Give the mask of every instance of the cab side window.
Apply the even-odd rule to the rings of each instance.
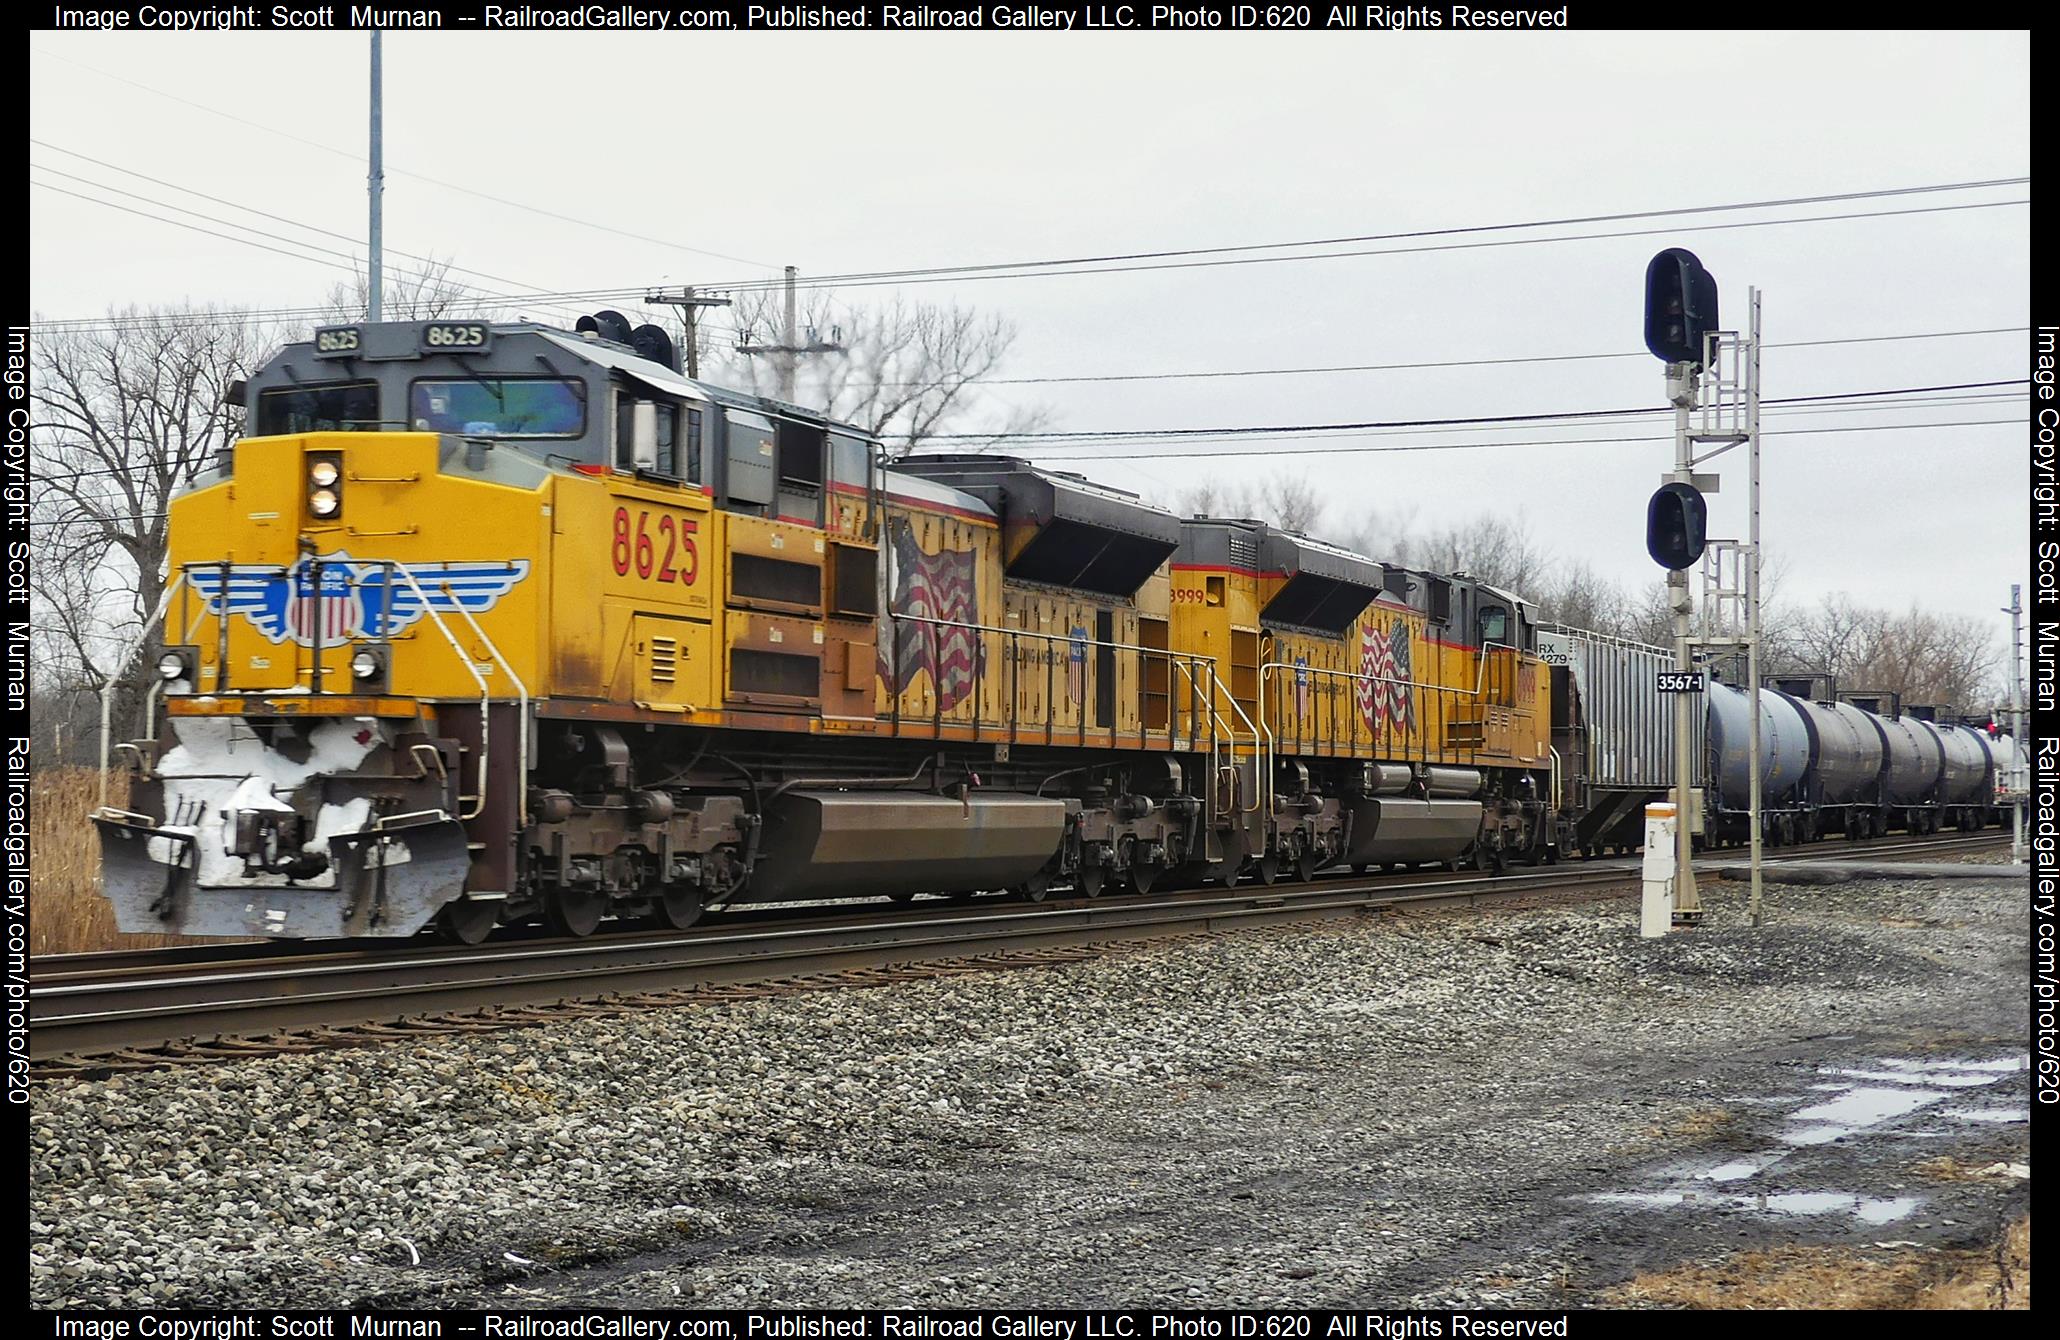
[[[1488,606],[1481,610],[1478,617],[1479,640],[1483,644],[1494,643],[1506,645],[1510,643],[1507,610],[1498,606]]]
[[[651,472],[671,478],[681,478],[678,433],[679,407],[671,401],[653,400],[655,410],[656,434],[656,461]],[[640,399],[618,390],[616,402],[615,467],[629,472],[635,469],[634,414]]]

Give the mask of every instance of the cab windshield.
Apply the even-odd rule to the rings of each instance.
[[[411,386],[409,418],[413,430],[499,438],[576,438],[585,430],[585,387],[579,380],[551,378],[420,379]]]

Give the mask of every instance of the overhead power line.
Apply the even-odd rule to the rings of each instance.
[[[749,265],[770,267],[770,263],[691,246],[675,241],[635,233],[593,220],[502,197],[446,180],[386,164],[385,171],[392,175],[400,175],[519,210],[667,248]],[[330,145],[281,130],[277,126],[246,118],[65,57],[39,53],[43,58],[54,60],[197,110],[355,161],[361,160],[361,152]]]
[[[223,206],[322,236],[356,244],[359,239],[351,235],[277,214],[145,173],[50,142],[31,137],[31,144],[131,177]],[[70,173],[42,164],[31,164],[35,169],[152,204],[239,227],[245,226],[187,209],[172,203]],[[523,289],[540,295],[546,292],[540,286],[473,269],[455,263],[387,247],[387,253]]]
[[[1041,440],[1058,441],[1074,437],[1113,440],[1136,437],[1233,436],[1289,432],[1312,433],[1374,429],[1531,422],[1640,415],[1673,411],[1663,406],[1476,417],[1289,425],[1100,430],[1050,430],[1006,435],[1009,441]],[[2028,385],[2028,378],[2011,379],[1762,399],[1762,407],[1822,401]],[[930,434],[926,441],[992,440],[998,435],[991,433]]]
[[[1899,187],[1819,195],[1681,207],[1300,240],[1147,251],[811,276],[806,286],[815,287],[862,281],[939,276],[966,276],[987,272],[1138,262],[1261,251],[1340,246],[1551,227],[1558,227],[1769,208],[1775,208],[2024,185],[2031,179],[2027,176]],[[733,287],[750,287],[762,281],[741,281]]]
[[[1372,424],[1279,426],[1262,428],[1127,430],[1112,434],[1089,434],[1087,440],[1053,440],[1045,444],[1052,449],[1093,446],[1102,442],[1181,441],[1201,434],[1215,440],[1260,437],[1321,440],[1327,434],[1349,432],[1443,432],[1473,430],[1497,431],[1496,425],[1508,425],[1509,432],[1530,426],[1673,413],[1669,406],[1649,409],[1610,409],[1547,414],[1399,421]],[[2008,381],[1823,394],[1763,400],[1762,405],[1792,413],[1863,412],[1922,407],[1941,404],[1987,403],[2016,398],[2003,396],[1943,396],[1925,400],[1910,399],[1915,396],[1999,386],[2027,386],[2027,379]],[[58,473],[31,472],[32,483],[62,483],[77,479],[128,473],[123,467],[106,467]],[[968,438],[1012,446],[1021,441],[1055,436],[1048,434],[937,434],[925,441]],[[1599,438],[1592,441],[1637,441],[1662,439],[1628,438]],[[1523,446],[1531,443],[1516,439],[1495,445]],[[1097,454],[1093,459],[1123,459],[1119,456]]]
[[[1012,378],[982,378],[976,386],[1099,383],[1332,374],[1379,371],[1424,370],[1652,357],[1646,349],[1606,353],[1546,355],[1369,364],[1115,374],[1054,375]],[[2005,334],[2023,334],[2025,326],[2012,326],[1961,330],[1765,343],[1763,349],[1816,347]],[[901,386],[913,383],[889,382],[876,385]]]

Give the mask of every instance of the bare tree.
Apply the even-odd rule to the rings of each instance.
[[[840,302],[831,291],[815,291],[796,317],[801,341],[838,345],[836,350],[797,355],[795,398],[837,419],[868,428],[899,455],[944,432],[980,434],[964,441],[966,450],[988,449],[1036,429],[1046,418],[1042,409],[1008,409],[985,398],[979,386],[1003,364],[1018,335],[1013,322],[958,307],[893,301],[883,307],[857,307]],[[749,355],[711,339],[706,326],[699,331],[703,363],[711,380],[725,381],[758,394],[772,394],[777,384],[774,354]],[[732,310],[742,342],[777,343],[785,324],[778,292],[740,294]]]
[[[239,311],[209,309],[196,320],[193,314],[131,309],[111,312],[105,324],[63,330],[35,342],[31,366],[32,520],[37,532],[31,595],[36,654],[46,691],[94,694],[115,678],[122,728],[132,728],[160,641],[156,637],[125,662],[118,656],[167,589],[167,515],[169,499],[215,462],[241,428],[241,406],[225,403],[227,391],[271,346],[271,334]]]
[[[452,260],[431,258],[414,270],[387,268],[382,273],[381,319],[385,321],[432,320],[450,315],[489,318],[499,316],[499,303],[491,303],[451,277]],[[354,322],[369,320],[370,290],[368,271],[356,266],[351,278],[332,285],[325,302],[329,310],[321,321]]]
[[[1779,670],[1820,671],[1833,675],[1842,688],[1891,691],[1900,694],[1905,703],[1975,709],[1992,701],[2000,691],[1999,672],[2004,659],[1997,630],[1978,617],[1940,614],[1914,608],[1902,614],[1857,605],[1849,596],[1838,592],[1790,623],[1769,661]]]
[[[1321,489],[1306,472],[1282,472],[1270,474],[1256,482],[1233,483],[1212,476],[1173,495],[1172,509],[1180,514],[1257,519],[1287,530],[1310,534],[1321,528],[1327,510]]]

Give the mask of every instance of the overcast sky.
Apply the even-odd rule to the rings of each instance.
[[[735,281],[798,265],[804,275],[1392,233],[2021,176],[2030,171],[2026,34],[989,34],[391,34],[384,40],[388,248],[445,257],[516,286],[561,290]],[[1021,329],[1008,377],[1056,377],[1611,354],[1638,350],[1644,263],[1668,244],[1694,248],[1722,284],[1726,325],[1743,320],[1748,285],[1763,289],[1768,344],[2026,326],[2029,210],[2025,205],[1774,226],[1709,228],[1748,220],[2024,200],[2022,187],[1545,230],[1645,235],[1265,264],[929,285],[906,296],[1004,313]],[[117,167],[360,239],[365,225],[366,35],[35,35],[31,39],[31,137],[34,163],[344,252],[355,247],[113,171]],[[2024,433],[2017,425],[1898,427],[2023,417],[2019,399],[1766,414],[1763,528],[1791,605],[1843,590],[1865,603],[1992,616],[2027,570]],[[1213,445],[1136,463],[1102,459],[1121,447],[1049,453],[1098,478],[1164,500],[1183,482],[1294,468],[1321,481],[1339,535],[1373,512],[1436,521],[1521,508],[1546,544],[1623,580],[1649,581],[1642,510],[1672,447],[1652,441],[1347,454],[1310,440],[1263,444],[1270,456],[1198,461]],[[1437,419],[1658,406],[1660,364],[1638,357],[1422,370],[999,387],[997,400],[1046,406],[1058,429],[1116,429]],[[96,316],[113,304],[300,306],[320,300],[340,271],[39,189],[31,192],[32,303],[41,318]],[[2025,338],[1997,334],[1766,350],[1768,398],[2024,378]],[[1744,462],[1732,454],[1712,514],[1716,534],[1743,532]],[[1549,441],[1666,432],[1649,419],[1528,434]],[[1379,434],[1358,446],[1509,440],[1506,433]],[[453,191],[441,182],[676,244],[651,243]],[[40,172],[34,179],[162,215],[164,207]]]

